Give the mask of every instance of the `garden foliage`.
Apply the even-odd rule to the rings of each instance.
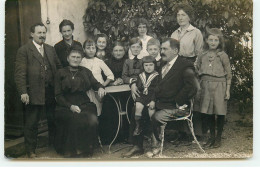
[[[101,32],[107,34],[111,40],[120,40],[127,41],[129,38],[137,35],[136,19],[139,17],[143,17],[149,20],[150,24],[150,29],[148,32],[149,35],[160,38],[170,36],[172,32],[179,27],[174,14],[175,6],[178,3],[188,3],[194,8],[195,14],[195,20],[191,23],[201,30],[204,35],[207,27],[214,27],[221,28],[226,38],[226,51],[230,58],[231,62],[233,79],[232,78],[231,98],[239,102],[239,106],[241,113],[247,106],[252,106],[253,100],[253,69],[252,64],[253,60],[252,39],[252,32],[253,18],[252,14],[253,10],[253,4],[252,0],[90,0],[83,19],[86,33],[95,35]]]

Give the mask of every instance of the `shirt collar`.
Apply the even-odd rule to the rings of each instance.
[[[177,56],[173,58],[168,64],[171,66],[174,64],[177,59],[178,55],[175,55]]]
[[[194,30],[196,28],[194,26],[190,24],[188,28],[185,30],[188,32]],[[178,32],[181,32],[181,27],[179,27],[178,30]]]
[[[161,58],[160,53],[159,52],[158,54],[155,59],[157,60],[155,61],[159,61]]]
[[[43,44],[41,45],[37,44],[33,39],[33,44],[36,46],[37,50],[40,50],[40,48],[43,48]]]

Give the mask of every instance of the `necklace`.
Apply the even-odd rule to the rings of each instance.
[[[78,70],[76,70],[76,71],[73,75],[73,73],[70,69],[71,76],[72,74],[72,79],[74,80],[76,73],[77,75]]]
[[[209,67],[212,67],[212,63],[215,59],[216,55],[215,53],[209,53],[208,56],[209,63]]]

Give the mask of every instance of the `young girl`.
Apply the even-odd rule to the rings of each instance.
[[[143,128],[141,122],[142,113],[143,109],[145,106],[149,106],[148,112],[150,117],[154,114],[154,110],[155,102],[153,101],[155,98],[154,93],[154,89],[158,82],[158,72],[155,71],[156,61],[154,57],[150,56],[146,56],[142,59],[143,63],[144,72],[140,73],[138,76],[137,80],[132,82],[131,84],[136,83],[137,86],[140,92],[140,97],[137,97],[135,101],[136,101],[135,108],[136,106],[135,112],[135,116],[136,126],[133,135],[136,136],[140,135],[140,132],[141,134]]]
[[[135,38],[130,39],[130,50],[133,56],[134,57],[129,57],[129,59],[126,59],[126,60],[123,67],[122,78],[124,83],[129,84],[133,82],[134,81],[136,81],[139,74],[142,70],[142,60],[140,59],[138,59],[138,55],[139,55],[142,49],[142,43],[140,39],[135,37]]]
[[[83,47],[85,51],[86,57],[83,58],[80,64],[80,66],[82,66],[88,68],[91,72],[92,70],[93,75],[98,82],[99,82],[105,87],[112,81],[114,80],[114,76],[112,72],[104,62],[104,61],[95,57],[96,51],[96,47],[95,43],[93,39],[88,39],[84,42]],[[92,90],[91,90],[87,93],[91,101],[95,103],[97,107],[98,117],[101,113],[102,107],[102,98],[99,98],[97,94]],[[104,82],[104,80],[102,76],[102,70],[107,78]]]
[[[231,70],[230,63],[228,55],[224,51],[224,40],[222,32],[216,28],[211,28],[213,29],[208,29],[206,37],[206,50],[200,55],[199,55],[195,64],[196,69],[198,72],[200,79],[201,88],[199,109],[198,111],[202,113],[206,117],[207,121],[210,131],[210,137],[208,141],[205,145],[205,147],[220,147],[221,143],[221,137],[223,129],[224,124],[225,116],[227,112],[227,101],[230,97],[230,88],[232,75],[231,74]],[[215,135],[215,115],[217,115],[217,135]]]
[[[97,34],[96,41],[97,52],[96,53],[96,57],[104,61],[106,61],[108,58],[107,59],[108,55],[108,54],[106,50],[107,46],[108,38],[106,34],[100,33],[102,34]]]

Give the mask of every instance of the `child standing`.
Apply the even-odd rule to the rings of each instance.
[[[88,39],[84,42],[83,47],[85,51],[86,57],[83,58],[80,64],[80,66],[82,66],[89,69],[91,72],[92,70],[93,75],[98,82],[99,82],[105,87],[112,81],[114,80],[114,76],[112,72],[109,68],[105,63],[104,61],[95,57],[96,51],[96,47],[95,43],[93,39]],[[88,93],[87,93],[91,101],[95,103],[97,107],[97,109],[98,117],[101,113],[102,107],[102,98],[99,98],[97,94],[93,90],[89,90]],[[105,82],[102,76],[102,72],[104,72],[106,78]]]
[[[153,59],[154,57],[156,61],[156,70],[159,71],[159,67],[160,68],[162,64],[162,60],[160,54],[160,41],[158,39],[152,38],[147,42],[147,51],[151,57],[152,55]]]
[[[227,101],[230,97],[230,91],[231,79],[232,77],[230,63],[228,55],[224,51],[224,40],[222,32],[218,28],[213,28],[207,30],[205,50],[202,54],[198,56],[195,66],[196,69],[200,78],[201,90],[199,103],[198,107],[200,107],[198,111],[202,113],[206,118],[209,130],[210,130],[210,138],[204,146],[217,148],[221,146],[221,138],[224,124],[225,116],[227,112]],[[217,115],[217,135],[215,135],[215,115]]]
[[[156,62],[154,57],[150,56],[145,56],[142,60],[144,71],[145,72],[140,73],[138,76],[137,80],[132,82],[131,84],[136,83],[136,87],[137,85],[139,92],[140,90],[140,97],[137,97],[135,101],[136,101],[135,106],[135,116],[136,126],[134,131],[133,136],[139,136],[143,129],[141,122],[142,112],[145,106],[149,106],[148,112],[150,117],[154,114],[154,112],[155,102],[153,101],[155,98],[154,93],[154,89],[158,82],[158,72],[155,71]]]
[[[106,50],[108,41],[108,36],[106,34],[102,33],[101,34],[97,34],[96,39],[96,47],[97,45],[96,57],[104,61],[105,61],[109,58],[106,57],[110,57],[109,56]]]
[[[130,39],[130,50],[133,55],[133,57],[129,57],[129,59],[126,59],[124,63],[122,75],[123,82],[127,84],[133,83],[132,82],[137,80],[138,75],[141,73],[142,69],[142,59],[138,59],[138,55],[139,55],[142,49],[142,43],[140,39],[135,37],[135,38]]]

